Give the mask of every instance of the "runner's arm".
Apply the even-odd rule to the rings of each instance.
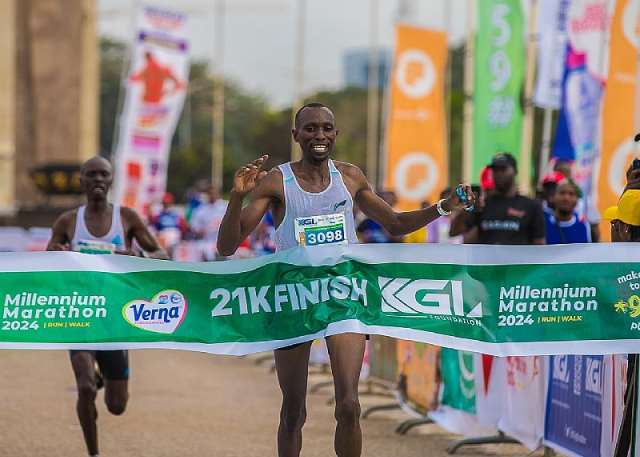
[[[354,166],[350,166],[345,169],[347,177],[354,185],[356,190],[355,199],[358,206],[367,216],[373,219],[381,225],[393,236],[399,236],[411,233],[429,224],[440,216],[435,205],[420,210],[401,212],[396,211],[372,190],[366,178],[360,169]],[[442,204],[444,210],[449,210],[462,206],[455,192]],[[471,187],[466,186],[468,194]]]
[[[274,188],[277,184],[279,176],[279,171],[272,170],[253,190],[249,195],[249,204],[243,208],[244,196],[232,190],[226,212],[219,229],[217,241],[217,249],[220,255],[225,256],[231,256],[242,242],[258,225],[267,211],[274,197]]]
[[[46,248],[47,251],[64,251],[69,249],[70,240],[67,234],[67,228],[69,227],[71,215],[70,213],[65,213],[56,220],[53,226],[51,239],[49,241]]]
[[[126,236],[127,238],[127,245],[131,246],[131,242],[135,239],[143,250],[148,253],[151,258],[166,260],[170,260],[170,258],[165,250],[161,248],[157,240],[156,240],[140,217],[137,212],[129,208],[122,208],[122,214],[127,222],[128,228]]]

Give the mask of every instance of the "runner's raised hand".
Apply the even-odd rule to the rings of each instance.
[[[269,156],[268,155],[264,155],[242,167],[235,173],[234,177],[233,192],[241,196],[247,195],[249,193],[256,187],[259,182],[268,172],[262,168]]]
[[[477,197],[472,190],[471,186],[466,184],[461,184],[453,189],[448,197],[445,202],[448,210],[454,210],[473,207],[476,203]],[[460,187],[462,191],[463,199],[457,192],[457,188]]]

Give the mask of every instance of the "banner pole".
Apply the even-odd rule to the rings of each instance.
[[[446,69],[445,92],[445,107],[446,119],[445,118],[446,127],[445,152],[447,156],[447,174],[448,182],[451,183],[451,135],[452,113],[451,105],[452,103],[452,65],[450,41],[450,35],[452,26],[451,19],[451,1],[447,0],[444,0],[444,21],[445,31],[447,34],[447,50]]]
[[[379,108],[380,104],[379,97],[379,66],[378,34],[379,0],[371,0],[370,4],[369,45],[367,115],[367,138],[366,161],[366,175],[376,189],[378,185],[379,149]]]
[[[520,164],[520,176],[519,189],[522,194],[528,195],[531,189],[532,153],[533,130],[534,118],[534,105],[532,101],[532,97],[534,88],[536,56],[536,45],[537,37],[535,32],[536,26],[538,4],[538,0],[530,0],[530,14],[527,34],[528,36],[525,88],[525,109],[522,136]]]
[[[295,75],[294,90],[294,95],[292,107],[292,125],[294,124],[296,111],[303,105],[304,99],[302,95],[304,88],[304,67],[305,45],[305,25],[307,4],[307,0],[297,0],[298,10],[295,41],[296,41],[296,50],[294,68]],[[290,152],[291,161],[295,161],[301,159],[301,152],[295,141],[291,137],[291,154]]]
[[[551,146],[551,137],[552,129],[553,111],[549,108],[544,109],[543,128],[543,132],[540,158],[538,172],[538,181],[540,181],[545,173],[550,158]]]
[[[464,123],[462,173],[463,182],[471,183],[473,179],[473,101],[474,77],[475,26],[475,0],[467,0],[467,38],[465,48],[464,83]]]
[[[215,37],[213,89],[212,124],[212,165],[211,176],[212,184],[218,188],[222,188],[223,182],[224,137],[224,110],[225,84],[223,72],[224,59],[226,0],[216,0],[214,13],[215,21],[214,29]]]
[[[129,43],[126,50],[123,54],[122,66],[120,74],[120,80],[117,92],[117,112],[113,129],[111,151],[103,151],[108,154],[107,158],[111,161],[114,166],[118,167],[118,144],[120,140],[120,130],[121,116],[123,111],[125,90],[124,92],[123,87],[127,82],[127,76],[131,69],[131,64],[133,60],[133,43]],[[139,0],[132,0],[130,13],[128,18],[129,22],[129,29],[133,35],[136,26],[136,22],[141,6]]]

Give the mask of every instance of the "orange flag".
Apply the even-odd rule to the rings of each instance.
[[[448,171],[448,158],[446,148],[446,131],[444,101],[444,85],[447,54],[447,37],[445,33],[403,25],[397,27],[394,66],[391,78],[391,98],[388,123],[388,151],[385,178],[385,185],[396,192],[399,200],[399,207],[404,210],[419,208],[421,202],[426,201],[433,203],[437,201],[440,191],[447,185]]]
[[[598,175],[597,198],[598,207],[601,213],[609,206],[615,205],[625,185],[625,172],[636,152],[633,139],[636,132],[634,127],[635,107],[637,103],[636,84],[638,73],[637,57],[639,38],[638,20],[640,9],[638,2],[631,0],[617,0],[611,28],[609,67],[602,116],[602,138],[601,161]],[[610,240],[610,223],[604,220],[601,225],[601,233],[604,240]]]

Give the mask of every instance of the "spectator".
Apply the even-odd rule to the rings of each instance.
[[[152,222],[152,226],[156,233],[161,246],[169,253],[170,257],[172,257],[173,252],[187,230],[186,222],[180,213],[172,206],[174,202],[174,196],[170,193],[165,193],[162,200],[162,210],[157,214]]]
[[[559,182],[567,178],[561,172],[557,171],[552,172],[547,174],[543,177],[542,182],[540,197],[543,204],[543,208],[545,211],[549,210],[553,213],[554,205],[552,200],[555,193]]]
[[[565,178],[557,184],[556,190],[550,200],[553,204],[553,209],[545,211],[546,229],[546,244],[552,244],[588,243],[591,242],[591,233],[590,224],[576,212],[578,201],[581,196],[581,191],[577,184],[569,178]]]
[[[187,203],[185,211],[185,218],[189,224],[196,209],[203,204],[204,200],[206,197],[206,192],[210,185],[206,180],[198,180],[193,187],[187,193]]]
[[[227,205],[227,201],[220,198],[220,194],[219,189],[212,184],[207,191],[208,202],[199,206],[194,212],[191,222],[191,229],[196,238],[201,240],[201,246],[203,259],[207,261],[217,260],[217,255],[216,246],[219,228],[226,211]]]
[[[576,210],[579,216],[584,218],[589,222],[591,229],[591,237],[594,242],[598,242],[600,238],[599,224],[601,220],[601,216],[592,199],[591,200],[588,195],[580,198],[577,205]],[[572,178],[573,162],[564,160],[556,160],[553,167],[554,172],[557,172],[561,174],[566,178]]]
[[[399,243],[403,242],[404,236],[393,236],[386,231],[382,226],[372,219],[366,218],[357,226],[357,234],[361,243]],[[378,195],[394,209],[397,204],[397,199],[396,194],[392,191],[379,191]]]
[[[493,173],[494,189],[486,198],[483,208],[476,211],[467,221],[467,230],[464,236],[465,243],[514,245],[545,244],[545,222],[542,206],[539,202],[518,194],[515,181],[517,173],[517,163],[514,157],[507,153],[500,153],[494,156],[490,165]]]
[[[616,206],[608,208],[605,212],[604,218],[611,222],[611,238],[613,242],[640,242],[640,164],[636,158],[627,172],[627,185]],[[615,457],[628,456],[630,450],[636,425],[636,414],[638,398],[638,354],[628,354],[627,383],[624,404],[623,417],[616,447]],[[640,133],[634,140],[639,140]]]
[[[270,211],[265,214],[262,220],[251,235],[251,248],[254,252],[255,256],[260,256],[275,253],[276,249],[275,240],[275,228],[273,218]]]

